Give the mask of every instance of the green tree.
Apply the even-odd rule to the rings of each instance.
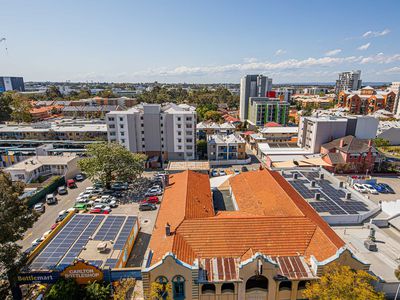
[[[215,122],[219,122],[222,118],[221,114],[218,111],[210,110],[204,113],[204,120],[214,121]]]
[[[196,144],[197,151],[200,158],[204,159],[206,154],[207,154],[207,141],[203,140],[198,140]]]
[[[172,300],[172,296],[171,298],[172,292],[172,288],[170,283],[164,284],[156,282],[154,282],[151,284],[150,291],[150,299],[153,300]]]
[[[374,145],[377,147],[382,147],[389,146],[390,144],[388,140],[381,138],[375,138],[374,141]]]
[[[12,96],[12,104],[11,102],[12,110],[11,117],[13,121],[20,122],[30,122],[32,119],[30,112],[31,107],[30,100],[15,92]]]
[[[115,300],[123,300],[130,299],[129,296],[133,291],[136,284],[136,280],[132,278],[126,278],[121,280],[116,284],[116,285],[114,289],[113,298]]]
[[[124,181],[131,182],[141,176],[144,170],[144,164],[146,160],[146,156],[143,154],[136,154],[131,152],[121,145],[116,143],[96,143],[86,146],[88,157],[81,159],[78,163],[80,168],[84,172],[93,180],[100,180],[108,189],[111,185],[111,181],[115,178],[119,181]]]
[[[375,291],[371,283],[377,278],[362,270],[354,271],[348,266],[341,266],[334,264],[326,269],[325,273],[321,276],[320,280],[309,283],[303,293],[303,297],[313,300],[383,300],[384,298],[383,294]]]
[[[25,264],[26,257],[20,253],[21,247],[16,242],[22,238],[25,231],[32,226],[37,217],[27,206],[25,202],[21,201],[18,197],[23,193],[24,186],[21,182],[13,183],[9,174],[0,170],[0,257],[0,278],[4,279],[8,277],[8,280],[2,280],[0,287],[0,299],[8,299],[10,288],[15,288],[16,278],[20,268]]]
[[[51,86],[48,86],[45,93],[46,97],[50,100],[54,100],[58,99],[63,98],[63,96],[59,89],[55,86],[53,85],[49,85]]]
[[[16,92],[5,92],[1,94],[0,95],[0,122],[9,121],[11,118],[12,109],[11,105],[13,100],[13,94]]]
[[[117,98],[117,96],[113,93],[111,89],[106,89],[102,91],[99,91],[97,94],[97,96],[104,98]]]
[[[82,296],[82,292],[79,286],[74,279],[70,278],[68,279],[60,278],[56,283],[52,285],[52,286],[45,296],[45,300],[69,300],[82,299],[81,296]]]
[[[101,284],[97,282],[93,282],[85,286],[84,291],[85,295],[84,299],[87,300],[105,300],[109,299],[111,290],[110,291],[110,286],[108,285]]]
[[[218,105],[211,103],[206,103],[197,106],[196,111],[200,120],[204,120],[205,116],[205,114],[209,111],[215,111],[218,109]]]

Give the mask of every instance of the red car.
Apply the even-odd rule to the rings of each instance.
[[[90,210],[90,213],[93,214],[109,214],[109,211],[107,210],[103,210],[99,208],[94,208]]]
[[[159,199],[158,196],[151,196],[147,198],[148,199],[143,202],[145,203],[157,204],[159,203]]]
[[[59,224],[58,223],[54,223],[51,227],[51,230],[54,230]]]

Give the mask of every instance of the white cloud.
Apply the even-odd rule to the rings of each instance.
[[[389,29],[385,29],[382,31],[368,31],[363,34],[362,37],[365,38],[375,37],[384,36],[390,33],[390,30]]]
[[[378,54],[371,56],[367,57],[363,57],[360,62],[362,64],[372,63],[383,64],[387,64],[395,62],[400,61],[400,54],[396,54],[388,56],[383,53],[378,53]]]
[[[359,50],[366,50],[370,47],[371,43],[368,42],[368,43],[362,45],[357,48]]]
[[[247,63],[253,63],[258,61],[258,59],[253,57],[249,57],[251,58],[244,58],[244,62]]]
[[[327,56],[334,56],[340,53],[341,52],[343,51],[340,49],[334,49],[329,51],[328,51],[324,54]]]
[[[391,67],[393,68],[386,69],[380,72],[381,73],[397,74],[400,74],[400,67],[396,66],[397,67]]]
[[[287,51],[283,49],[279,49],[275,52],[275,56],[283,55],[283,54],[287,53]]]

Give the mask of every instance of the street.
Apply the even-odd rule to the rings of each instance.
[[[46,231],[50,230],[50,227],[54,224],[59,212],[67,209],[73,207],[75,203],[75,199],[78,197],[79,193],[83,192],[86,188],[92,184],[87,178],[81,182],[77,182],[77,188],[73,189],[68,189],[68,195],[57,195],[58,203],[54,205],[49,205],[45,204],[46,209],[45,213],[41,214],[40,216],[33,226],[33,227],[27,230],[23,239],[17,243],[22,246],[23,250],[25,250],[30,247],[32,242],[37,239],[41,237]]]

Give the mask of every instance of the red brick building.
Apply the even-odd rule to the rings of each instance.
[[[347,136],[332,141],[321,146],[321,152],[323,160],[331,165],[331,167],[325,167],[329,170],[335,172],[345,172],[343,173],[352,172],[371,172],[374,168],[378,154],[377,150],[373,146],[371,140],[364,140],[358,139],[353,136]]]

